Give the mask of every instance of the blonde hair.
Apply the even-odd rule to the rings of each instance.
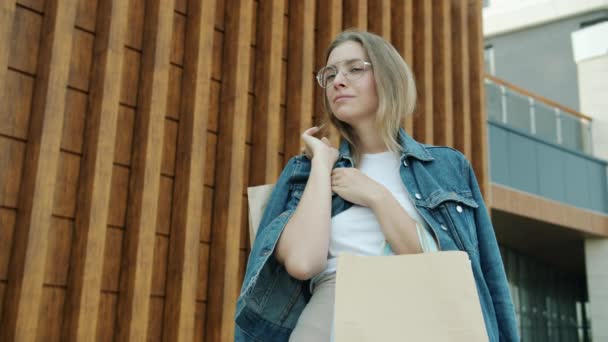
[[[411,70],[393,46],[383,38],[375,34],[353,29],[349,29],[339,34],[329,46],[326,52],[326,62],[333,49],[346,42],[352,41],[360,44],[366,53],[372,65],[378,99],[378,107],[376,117],[376,124],[382,139],[389,150],[399,152],[403,152],[398,140],[398,133],[405,117],[413,113],[416,101],[416,86]],[[353,128],[346,123],[339,120],[332,112],[325,91],[324,93],[324,107],[329,121],[349,144],[351,149],[351,153],[356,165],[360,158],[360,152],[357,146],[359,140]]]

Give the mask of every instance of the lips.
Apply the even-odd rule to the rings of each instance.
[[[339,101],[337,100],[343,99],[347,99],[352,98],[355,96],[343,95],[338,95],[340,96],[336,96],[333,101],[335,103]]]

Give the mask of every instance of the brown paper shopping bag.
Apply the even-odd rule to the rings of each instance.
[[[366,256],[342,255],[338,257],[335,306],[335,342],[408,341],[460,341],[465,342],[488,341],[487,335],[468,255],[464,252],[450,251],[410,255],[380,256]]]
[[[250,244],[252,246],[255,239],[256,233],[263,214],[269,198],[274,188],[274,184],[268,184],[266,185],[256,186],[252,187],[248,187],[248,198],[249,218],[249,222]]]

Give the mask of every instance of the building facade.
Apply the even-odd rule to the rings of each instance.
[[[484,52],[490,152],[491,183],[512,193],[503,210],[499,200],[493,201],[494,222],[505,257],[506,268],[516,306],[523,341],[602,341],[608,339],[608,299],[604,290],[608,287],[607,259],[608,248],[606,215],[608,211],[607,164],[606,140],[608,105],[605,95],[608,91],[607,51],[608,1],[491,1],[484,2]]]
[[[286,161],[300,151],[300,132],[322,121],[321,91],[316,86],[313,75],[324,63],[324,52],[330,41],[343,29],[356,27],[378,33],[390,41],[415,71],[419,93],[418,111],[403,124],[419,141],[455,146],[469,157],[485,193],[490,191],[484,101],[481,0],[456,1],[276,0],[102,0],[13,0],[0,2],[0,238],[0,341],[30,341],[109,340],[226,341],[233,340],[235,305],[249,252],[246,187],[274,182]]]
[[[195,341],[232,341],[235,304],[250,250],[247,223],[247,187],[274,182],[286,161],[301,151],[300,132],[323,121],[321,94],[314,81],[314,72],[324,64],[324,49],[341,30],[354,27],[378,33],[391,42],[415,71],[419,100],[416,113],[403,126],[420,142],[457,147],[471,160],[492,214],[516,304],[522,335],[526,341],[589,339],[591,329],[603,326],[595,320],[595,288],[602,289],[608,230],[605,190],[605,162],[584,150],[596,119],[579,113],[583,105],[599,103],[579,94],[580,110],[572,110],[554,100],[526,92],[501,79],[484,78],[484,45],[481,0],[450,1],[294,0],[13,0],[0,2],[0,262],[0,341],[140,340]],[[602,65],[578,65],[591,75]]]

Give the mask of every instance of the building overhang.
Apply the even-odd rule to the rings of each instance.
[[[505,212],[564,227],[578,233],[582,236],[592,238],[608,238],[608,215],[604,213],[579,208],[556,201],[494,183],[491,183],[491,208]]]
[[[523,255],[526,255],[562,271],[580,276],[585,275],[584,242],[587,238],[608,238],[608,215],[579,208],[510,188],[492,182],[491,189],[491,206],[492,219],[497,238],[500,244]]]

